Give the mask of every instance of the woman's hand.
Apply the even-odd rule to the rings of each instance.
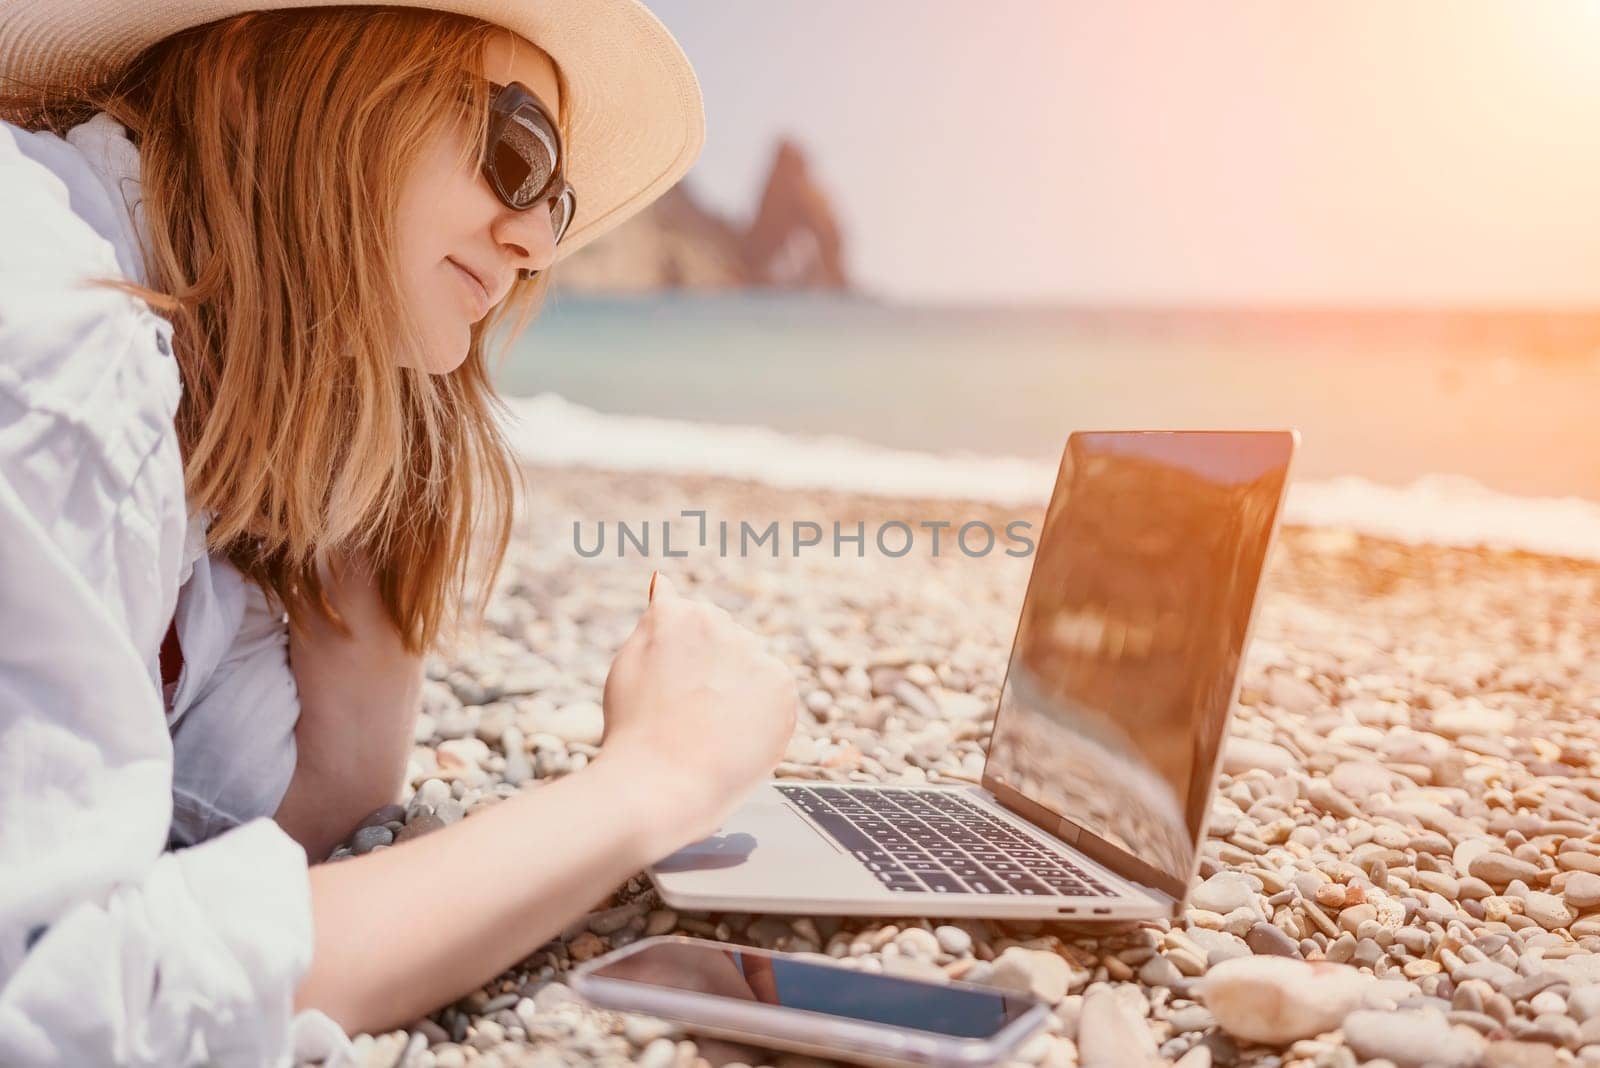
[[[679,596],[669,580],[658,574],[651,602],[614,660],[604,687],[605,730],[601,760],[630,766],[631,773],[649,782],[684,820],[683,844],[712,833],[752,786],[773,772],[795,728],[799,699],[793,672],[783,661],[763,651],[758,638],[717,606]]]

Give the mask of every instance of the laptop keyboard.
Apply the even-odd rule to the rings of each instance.
[[[987,894],[1053,895],[1084,897],[1115,896],[1109,888],[1069,859],[1043,849],[1037,841],[1016,831],[958,792],[909,788],[850,789],[776,784],[778,791],[869,869],[890,891]]]

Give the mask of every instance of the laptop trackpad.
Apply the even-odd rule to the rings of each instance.
[[[718,833],[684,848],[652,866],[659,872],[678,872],[719,869],[738,866],[746,860],[756,848],[756,837],[748,832]]]
[[[794,878],[792,865],[798,860],[813,867],[824,860],[840,859],[853,867],[854,863],[836,843],[813,827],[783,799],[762,790],[735,811],[717,833],[683,848],[652,866],[652,870],[661,874],[716,871],[733,868],[744,868],[751,873],[771,869],[771,875]]]

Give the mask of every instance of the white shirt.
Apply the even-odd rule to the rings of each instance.
[[[205,746],[204,703],[241,643],[275,640],[274,619],[250,607],[252,585],[204,554],[204,517],[188,520],[174,419],[181,387],[166,321],[126,294],[81,284],[86,277],[144,278],[136,243],[137,153],[115,121],[100,115],[61,138],[0,123],[0,1065],[279,1065],[296,1056],[344,1061],[351,1047],[338,1025],[320,1012],[293,1013],[293,994],[310,963],[313,943],[307,859],[299,845],[267,817],[231,822],[205,806],[211,786],[198,780],[187,785],[196,802],[185,816],[185,785],[174,780],[174,744],[187,730]],[[158,649],[176,609],[186,664],[169,714],[162,699]],[[168,836],[186,826],[200,845],[165,853]],[[272,701],[285,708],[281,672]],[[252,691],[247,672],[235,697]]]

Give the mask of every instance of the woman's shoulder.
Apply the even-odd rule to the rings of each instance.
[[[91,281],[127,278],[119,263],[116,231],[104,232],[117,208],[86,154],[64,138],[0,122],[0,281],[0,397],[18,418],[27,412],[30,424],[81,439],[96,439],[117,466],[138,462],[172,426],[180,389],[169,323],[132,295]]]
[[[120,236],[113,224],[115,206],[86,152],[66,138],[50,132],[29,130],[0,120],[0,216],[8,239],[0,251],[0,270],[25,272],[36,277],[49,277],[87,269],[120,277],[123,273],[114,243]]]

